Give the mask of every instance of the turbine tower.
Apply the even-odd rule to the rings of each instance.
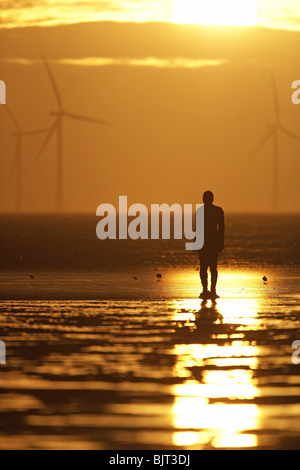
[[[63,155],[63,118],[69,118],[75,120],[83,121],[105,125],[111,125],[110,122],[100,119],[96,119],[72,113],[65,111],[59,89],[55,80],[51,69],[46,58],[42,57],[43,61],[52,86],[55,96],[58,108],[56,111],[50,112],[50,115],[54,117],[54,122],[48,131],[46,138],[37,156],[38,159],[42,154],[52,136],[56,133],[57,139],[57,179],[56,202],[56,208],[59,212],[63,209],[64,199],[64,191],[63,182],[64,178]]]
[[[279,155],[278,144],[280,131],[290,137],[300,142],[300,137],[290,131],[285,127],[281,123],[277,89],[275,80],[273,72],[271,75],[272,86],[274,102],[275,119],[273,124],[267,124],[268,131],[251,153],[250,156],[252,156],[258,152],[269,139],[272,139],[273,143],[273,200],[272,204],[275,211],[277,211],[279,206],[279,173],[278,169],[279,159]]]
[[[23,138],[26,136],[30,136],[42,134],[47,132],[47,129],[43,129],[30,131],[23,131],[18,121],[7,104],[4,107],[9,117],[12,122],[14,129],[12,133],[16,140],[13,161],[12,160],[11,175],[16,169],[16,192],[15,207],[16,211],[21,211],[22,209],[23,196],[22,191],[23,187],[22,166],[22,148]]]

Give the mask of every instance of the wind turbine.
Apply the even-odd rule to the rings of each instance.
[[[58,107],[58,110],[50,112],[50,115],[54,117],[53,125],[48,129],[48,133],[44,142],[37,156],[38,159],[42,154],[52,136],[56,133],[57,139],[57,181],[56,204],[56,210],[61,211],[63,207],[64,198],[63,183],[64,170],[63,165],[63,118],[69,118],[75,120],[83,121],[105,125],[111,125],[110,122],[100,119],[96,119],[72,113],[65,111],[59,89],[53,75],[52,71],[46,58],[42,57],[43,61],[52,86]]]
[[[9,117],[12,122],[14,129],[12,133],[16,140],[13,161],[12,160],[11,175],[16,168],[16,178],[17,182],[16,189],[16,199],[15,206],[17,211],[20,211],[22,208],[22,186],[23,182],[22,173],[22,145],[24,136],[29,136],[42,134],[47,132],[47,129],[43,129],[30,131],[23,131],[18,121],[7,104],[4,107]]]
[[[300,137],[290,131],[285,127],[281,124],[279,106],[277,89],[275,80],[273,72],[271,76],[274,102],[275,118],[274,124],[267,124],[268,131],[251,153],[250,156],[252,156],[259,151],[268,140],[271,139],[273,140],[273,209],[278,211],[279,195],[279,184],[278,161],[279,156],[278,147],[278,143],[280,131],[290,137],[300,142]]]

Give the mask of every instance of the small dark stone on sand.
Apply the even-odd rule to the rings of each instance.
[[[162,275],[159,273],[157,275],[156,273],[156,277],[159,279],[162,279]]]
[[[262,278],[264,282],[267,282],[268,280],[266,276],[265,276]]]

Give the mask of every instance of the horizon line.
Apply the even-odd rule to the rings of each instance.
[[[147,25],[162,24],[185,28],[213,29],[232,30],[243,30],[245,29],[250,30],[254,29],[291,32],[300,32],[300,25],[289,26],[289,27],[281,25],[276,26],[274,25],[261,24],[251,25],[225,25],[211,24],[213,25],[194,23],[178,23],[172,20],[161,19],[151,20],[115,20],[107,19],[89,20],[87,19],[83,21],[77,20],[73,20],[57,22],[31,23],[26,24],[22,23],[4,23],[0,24],[0,31],[18,29],[51,28],[69,26],[87,25],[94,24],[112,24],[119,25],[117,24],[125,25]]]

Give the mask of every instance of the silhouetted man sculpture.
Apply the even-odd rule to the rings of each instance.
[[[200,269],[200,277],[203,289],[203,291],[200,295],[200,298],[205,299],[210,299],[214,300],[220,297],[216,294],[216,288],[218,276],[217,266],[219,253],[224,249],[224,213],[221,207],[213,206],[214,196],[210,190],[203,193],[204,211],[204,247],[199,251]],[[208,268],[210,268],[211,278],[211,289],[209,293],[208,289]]]

